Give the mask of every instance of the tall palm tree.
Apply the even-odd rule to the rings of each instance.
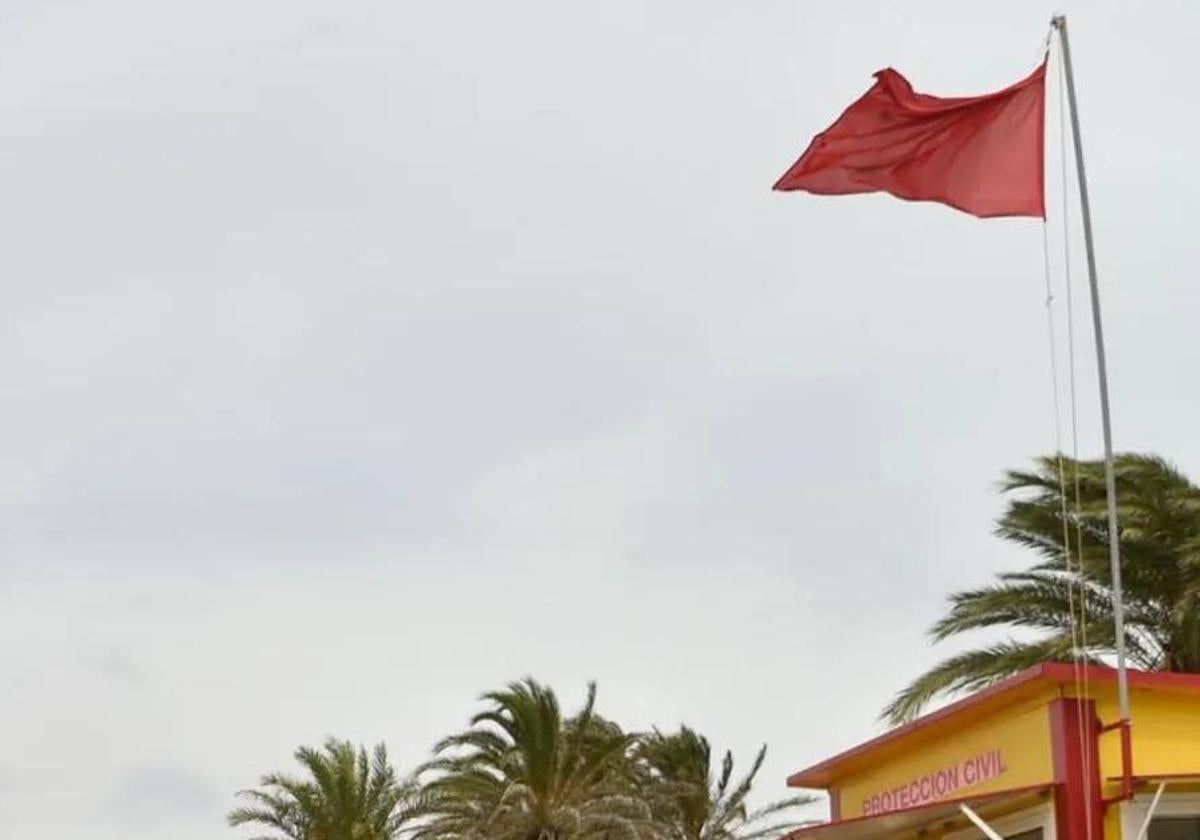
[[[408,817],[414,789],[411,782],[398,779],[382,743],[376,746],[372,755],[348,742],[329,739],[320,750],[301,746],[293,755],[307,773],[303,779],[283,774],[269,774],[261,777],[259,788],[238,792],[249,803],[230,812],[227,819],[232,826],[252,825],[268,829],[268,834],[256,835],[255,840],[393,840],[398,837]]]
[[[935,643],[981,628],[1021,628],[1035,632],[966,651],[942,661],[902,690],[885,709],[884,716],[895,724],[913,718],[935,697],[948,693],[977,690],[1040,662],[1071,659],[1075,655],[1096,663],[1113,654],[1114,634],[1104,463],[1049,456],[1038,459],[1034,471],[1008,471],[1001,489],[1014,495],[997,525],[997,536],[1033,551],[1041,560],[1025,571],[1000,574],[992,585],[952,594],[948,613],[930,629]],[[1115,461],[1120,522],[1119,536],[1129,659],[1134,666],[1149,670],[1200,672],[1200,488],[1165,460],[1150,455],[1122,454]],[[1069,560],[1064,548],[1064,533],[1072,546]]]
[[[735,782],[733,777],[734,761],[731,751],[726,752],[715,775],[710,744],[705,738],[684,725],[676,733],[664,734],[656,730],[641,739],[636,751],[637,758],[644,771],[644,788],[665,840],[753,840],[777,836],[802,824],[794,815],[796,809],[813,801],[811,796],[795,796],[752,810],[747,801],[766,754],[765,745],[759,750],[749,771]]]
[[[469,730],[441,741],[435,748],[435,756],[420,772],[429,779],[423,789],[423,821],[414,833],[414,840],[632,840],[648,836],[652,826],[648,807],[632,792],[629,753],[635,737],[595,714],[595,684],[589,685],[587,699],[580,712],[565,719],[553,691],[529,678],[482,697],[491,707],[473,717]]]

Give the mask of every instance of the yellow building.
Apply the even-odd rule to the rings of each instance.
[[[1130,672],[1132,727],[1119,725],[1115,670],[1046,663],[792,775],[789,786],[828,791],[831,803],[832,821],[793,832],[792,840],[887,840],[905,838],[964,840],[990,835],[1025,840],[1137,840],[1146,826],[1145,840],[1200,840],[1200,675]]]

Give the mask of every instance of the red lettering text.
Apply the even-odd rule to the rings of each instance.
[[[1002,750],[995,749],[979,753],[954,764],[916,777],[904,783],[872,795],[863,800],[862,810],[865,817],[913,807],[946,798],[963,788],[967,788],[995,778],[1007,772],[1008,768]]]

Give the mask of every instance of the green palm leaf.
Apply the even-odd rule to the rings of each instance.
[[[893,724],[909,720],[939,696],[981,689],[1034,664],[1051,660],[1106,661],[1115,649],[1105,474],[1102,461],[1078,461],[1055,455],[1038,458],[1032,471],[1007,471],[1000,487],[1010,498],[994,532],[1001,538],[1029,550],[1039,559],[1027,570],[1002,574],[991,585],[952,594],[948,612],[931,627],[930,636],[937,643],[979,630],[1018,629],[1035,634],[1033,639],[1007,639],[947,658],[906,686],[883,711]],[[1154,455],[1122,454],[1115,459],[1128,649],[1132,663],[1140,668],[1200,672],[1200,489],[1169,463]],[[1070,540],[1070,555],[1064,548],[1064,532]]]
[[[302,779],[281,774],[269,774],[262,777],[258,788],[239,792],[238,796],[250,803],[229,812],[227,819],[231,826],[259,826],[275,832],[257,836],[254,840],[394,840],[401,835],[413,813],[417,792],[413,782],[398,780],[382,744],[377,746],[369,758],[365,750],[346,742],[330,739],[319,749],[300,747],[294,757],[307,773],[307,778]]]
[[[584,706],[570,718],[563,715],[553,690],[529,678],[483,696],[488,708],[472,717],[469,730],[444,739],[435,748],[435,756],[418,771],[424,781],[419,822],[413,830],[414,840],[624,840],[648,840],[654,835],[649,810],[630,785],[630,752],[636,738],[595,713],[596,687],[590,684]]]
[[[778,837],[804,823],[796,814],[797,810],[813,801],[811,797],[800,796],[778,801],[756,809],[749,808],[748,800],[766,754],[765,746],[759,750],[749,770],[735,781],[733,755],[727,751],[722,757],[719,768],[714,772],[711,747],[707,739],[686,726],[669,735],[656,730],[643,737],[635,753],[644,770],[641,787],[650,804],[664,840],[755,840],[766,837]]]

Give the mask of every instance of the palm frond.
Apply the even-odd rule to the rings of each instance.
[[[1028,642],[1022,642],[1011,640],[972,650],[947,658],[923,674],[898,693],[882,714],[889,722],[896,724],[910,721],[936,696],[947,693],[976,691],[1042,662],[1070,659],[1074,652],[1072,639],[1068,633]]]
[[[930,628],[935,643],[977,630],[1020,629],[1041,634],[1031,641],[1009,640],[965,652],[939,663],[896,695],[883,714],[894,723],[912,718],[938,696],[979,689],[1020,669],[1048,659],[1079,657],[1094,663],[1111,654],[1114,645],[1106,482],[1104,461],[1076,461],[1056,453],[1035,459],[1033,469],[1006,471],[999,487],[1010,499],[994,530],[999,537],[1031,552],[1037,559],[1028,569],[999,575],[993,584],[952,594],[948,612]],[[1139,667],[1200,671],[1200,489],[1172,464],[1158,456],[1124,452],[1115,459],[1127,640],[1132,661]],[[1070,640],[1073,629],[1078,640],[1086,639],[1086,649],[1076,651]]]

